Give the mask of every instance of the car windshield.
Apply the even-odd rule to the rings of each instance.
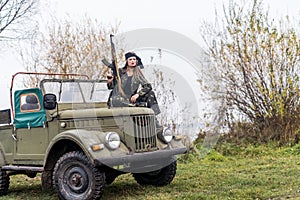
[[[106,102],[108,98],[110,92],[107,88],[106,81],[96,80],[62,80],[50,79],[48,80],[43,80],[41,83],[41,87],[45,94],[50,93],[55,94],[59,103],[78,103],[99,102]]]

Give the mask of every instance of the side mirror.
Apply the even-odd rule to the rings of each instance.
[[[52,94],[48,93],[50,94],[45,94],[43,98],[43,102],[44,108],[48,110],[52,110],[56,108],[57,103],[56,99],[56,95],[54,94]]]

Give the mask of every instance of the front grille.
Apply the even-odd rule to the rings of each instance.
[[[101,131],[105,133],[111,131],[117,132],[120,136],[122,141],[131,151],[138,152],[145,152],[150,151],[157,150],[157,140],[155,122],[155,115],[137,115],[135,116],[109,117],[101,118],[93,118],[70,120],[62,120],[59,122],[66,122],[67,124],[66,128],[59,128],[63,131],[70,129],[81,129],[94,130]]]
[[[155,121],[155,117],[154,115],[150,116],[146,116],[144,115],[142,116],[133,116],[134,132],[135,147],[135,151],[137,152],[141,152],[153,150],[157,149],[156,138]]]

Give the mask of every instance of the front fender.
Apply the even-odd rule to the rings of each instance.
[[[92,131],[81,129],[75,129],[71,130],[65,131],[55,136],[50,143],[46,152],[46,158],[48,157],[52,149],[54,148],[55,144],[63,140],[68,140],[73,142],[77,144],[80,148],[90,160],[93,164],[95,162],[93,161],[102,157],[108,157],[118,155],[125,155],[129,152],[125,145],[121,143],[121,145],[119,149],[115,150],[111,150],[105,146],[105,142],[104,137],[105,139],[106,132],[96,131]],[[103,144],[103,149],[97,151],[93,151],[91,146],[97,144]],[[44,160],[46,161],[47,159]]]

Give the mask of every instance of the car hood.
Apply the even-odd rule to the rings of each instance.
[[[153,110],[149,108],[139,107],[122,107],[118,108],[98,108],[90,109],[92,108],[87,109],[83,109],[75,110],[74,109],[58,111],[59,119],[65,119],[84,118],[105,117],[120,116],[145,115],[149,115],[154,114]],[[52,116],[57,115],[57,112],[52,114]]]

